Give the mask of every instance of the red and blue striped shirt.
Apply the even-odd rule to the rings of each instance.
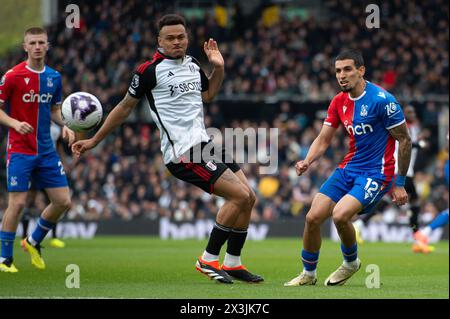
[[[61,103],[62,95],[62,88],[61,77],[59,73],[46,65],[42,71],[37,71],[30,68],[25,61],[17,65],[7,72],[2,78],[0,82],[0,102],[6,104],[6,111],[9,116],[21,122],[25,121],[31,125],[34,129],[32,133],[24,135],[19,134],[13,128],[9,128],[7,154],[16,153],[33,155],[44,154],[55,150],[50,134],[51,116],[51,109],[52,105]]]
[[[401,107],[393,95],[382,88],[367,81],[366,89],[359,97],[353,98],[347,93],[342,92],[335,96],[330,104],[324,124],[337,128],[342,123],[346,130],[350,138],[349,148],[348,152],[338,167],[352,171],[361,172],[379,173],[384,176],[393,176],[395,168],[395,160],[394,156],[395,148],[395,139],[390,135],[389,130],[404,123],[405,121],[404,115]]]

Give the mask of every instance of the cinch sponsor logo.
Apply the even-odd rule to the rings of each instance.
[[[23,95],[22,98],[23,102],[28,103],[32,103],[36,102],[41,103],[46,103],[50,102],[52,98],[52,94],[48,93],[40,95],[33,92],[35,91],[31,90],[30,92]]]
[[[361,135],[373,132],[373,129],[371,125],[369,124],[360,123],[362,124],[354,126],[350,125],[346,125],[345,127],[347,131],[350,135]]]

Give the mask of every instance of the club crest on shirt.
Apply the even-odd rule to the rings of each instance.
[[[361,107],[361,110],[360,115],[363,117],[367,116],[368,113],[367,108],[368,106],[363,104]]]
[[[47,87],[53,87],[53,85],[52,78],[48,77],[47,78]]]

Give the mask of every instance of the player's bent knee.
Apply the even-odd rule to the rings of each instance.
[[[251,210],[255,204],[256,200],[256,194],[250,189],[251,190],[247,190],[246,195],[246,204],[250,211],[252,211]]]
[[[345,224],[351,221],[351,215],[347,212],[344,210],[335,210],[332,215],[333,221],[335,225],[344,224]]]
[[[23,210],[26,206],[26,201],[24,200],[19,200],[17,201],[12,202],[14,203],[10,203],[8,211],[11,213],[16,214],[14,215],[19,215]]]
[[[66,210],[70,209],[72,203],[70,198],[66,198],[62,200],[54,203],[52,204],[56,206],[62,211],[68,211]]]
[[[250,192],[245,188],[242,188],[239,193],[236,197],[232,199],[239,207],[248,207],[251,205],[252,201],[252,196]]]
[[[317,226],[317,227],[321,225],[323,221],[320,217],[319,215],[309,212],[306,216],[306,223],[310,226]]]
[[[67,210],[71,208],[72,203],[70,198],[69,198],[65,200],[62,206],[63,206],[64,209]]]
[[[255,204],[256,200],[256,195],[254,191],[252,190],[250,190],[249,195],[249,205],[250,209],[251,207],[252,209]]]

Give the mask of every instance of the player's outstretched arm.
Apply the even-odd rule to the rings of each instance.
[[[311,146],[305,159],[300,161],[296,163],[296,171],[298,176],[302,175],[309,167],[313,162],[322,156],[329,146],[334,136],[337,129],[331,126],[323,125],[322,129],[318,136],[314,141]]]
[[[214,67],[213,71],[209,77],[209,86],[208,90],[202,93],[202,100],[208,103],[212,101],[219,91],[224,77],[224,60],[218,48],[217,42],[211,38],[208,41],[204,43],[204,50],[207,57],[209,61]]]
[[[3,104],[4,103],[0,103],[0,124],[14,129],[15,130],[20,134],[24,135],[30,133],[32,133],[34,130],[32,126],[26,122],[21,122],[9,116],[2,110]]]
[[[393,202],[399,205],[406,204],[408,200],[408,196],[406,191],[404,188],[404,179],[407,173],[410,163],[412,145],[410,136],[405,122],[402,124],[389,130],[390,135],[399,142],[398,153],[398,174],[397,179],[395,183],[392,195],[393,197]]]
[[[99,143],[112,131],[117,127],[124,122],[139,101],[140,100],[131,96],[127,93],[123,100],[110,112],[105,121],[98,131],[92,138],[85,140],[81,140],[77,142],[72,145],[72,151],[76,156],[80,156],[82,154],[86,151],[95,147]]]

